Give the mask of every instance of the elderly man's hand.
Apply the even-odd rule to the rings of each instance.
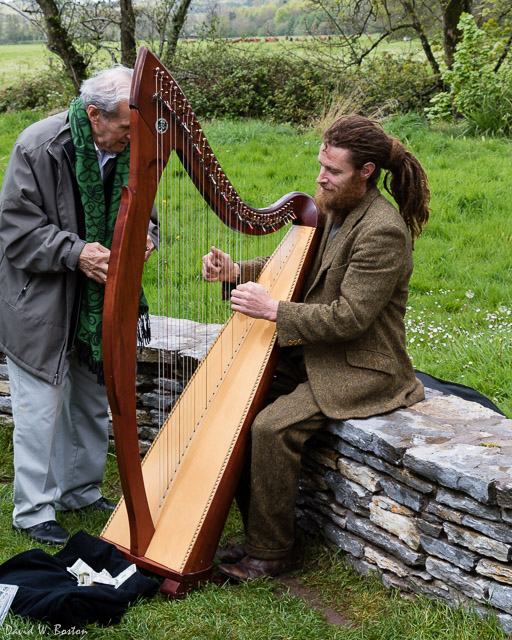
[[[100,283],[105,283],[107,278],[107,274],[110,255],[110,250],[96,242],[85,244],[79,256],[77,266],[84,272],[87,277]]]
[[[148,234],[146,241],[146,243],[144,260],[146,263],[152,253],[155,249],[155,246],[151,237]]]
[[[231,292],[231,300],[232,310],[237,311],[256,319],[264,319],[275,322],[277,318],[278,301],[270,297],[266,290],[262,285],[252,282],[248,282],[240,285]]]

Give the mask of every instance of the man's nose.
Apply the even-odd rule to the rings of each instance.
[[[324,183],[327,181],[327,177],[326,176],[323,168],[321,168],[318,176],[316,180],[317,183]]]

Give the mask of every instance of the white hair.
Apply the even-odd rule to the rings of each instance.
[[[129,99],[133,70],[119,64],[118,66],[100,71],[94,76],[83,81],[80,90],[80,94],[85,110],[91,105],[95,105],[104,115],[108,116],[117,112],[120,103]]]

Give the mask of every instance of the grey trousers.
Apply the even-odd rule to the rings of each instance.
[[[324,425],[326,417],[320,410],[314,399],[308,379],[300,383],[289,393],[281,395],[258,414],[251,428],[251,444],[250,457],[243,476],[237,498],[244,521],[246,532],[245,550],[248,555],[267,560],[285,557],[290,551],[294,542],[295,519],[294,510],[298,489],[302,449],[307,439]]]
[[[74,353],[66,357],[65,372],[62,384],[53,385],[34,376],[14,363],[11,359],[7,358],[14,422],[14,500],[13,523],[16,527],[26,528],[55,518],[55,511],[76,509],[89,505],[101,497],[99,488],[102,483],[108,447],[108,405],[105,388],[97,383],[96,374],[91,373],[86,365],[79,363]]]

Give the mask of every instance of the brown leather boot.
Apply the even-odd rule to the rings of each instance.
[[[259,559],[246,555],[244,558],[235,564],[221,564],[218,568],[219,572],[237,581],[243,581],[252,580],[257,578],[272,577],[281,573],[288,567],[288,557],[270,560]]]
[[[216,552],[215,559],[222,563],[233,564],[238,562],[243,559],[246,554],[242,545],[238,545],[230,547],[219,547]]]

